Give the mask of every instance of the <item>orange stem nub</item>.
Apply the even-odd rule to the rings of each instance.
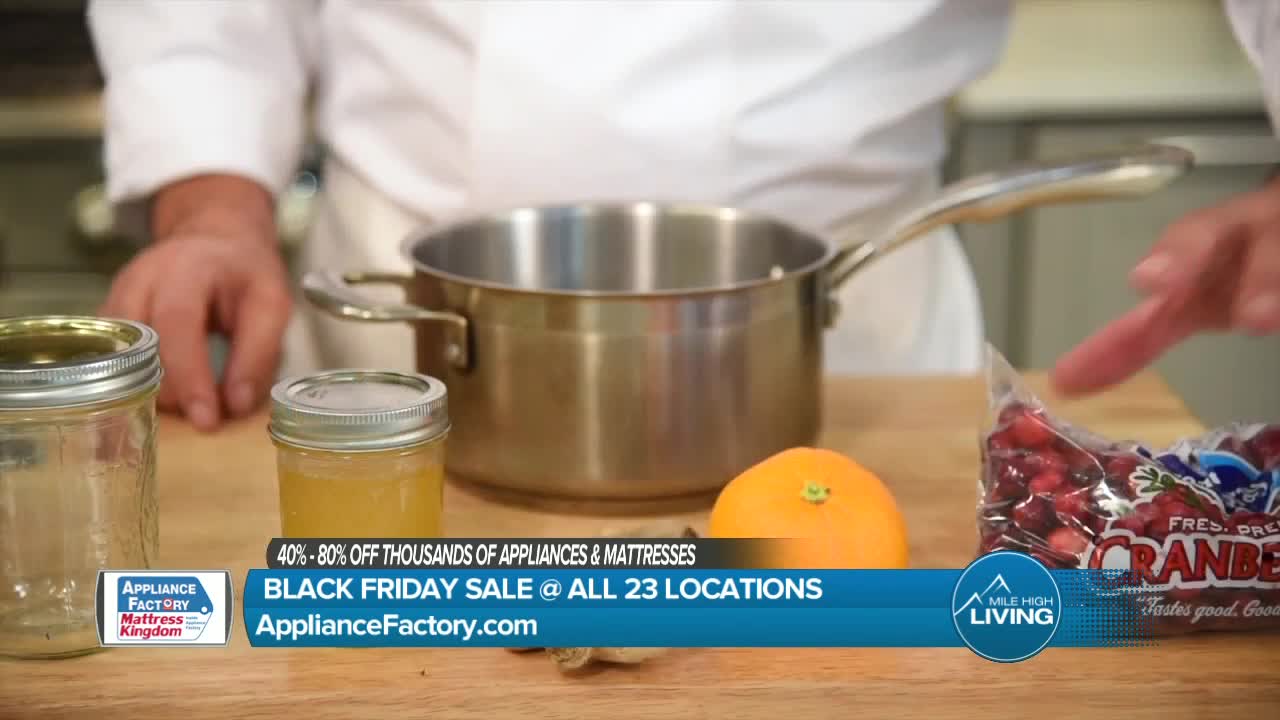
[[[830,497],[831,491],[829,487],[822,485],[815,481],[809,481],[805,485],[800,496],[806,501],[815,504],[822,504]]]

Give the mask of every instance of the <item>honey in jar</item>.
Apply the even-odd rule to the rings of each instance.
[[[273,388],[270,432],[277,450],[280,513],[283,538],[441,537],[443,532],[444,447],[449,428],[446,388],[441,381],[424,375],[381,371],[340,370],[281,381]]]

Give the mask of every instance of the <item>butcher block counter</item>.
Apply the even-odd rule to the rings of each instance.
[[[225,649],[114,649],[69,660],[0,662],[0,718],[21,718],[318,718],[655,718],[976,718],[982,720],[1014,717],[1168,719],[1280,716],[1280,637],[1212,634],[1167,640],[1149,649],[1050,649],[1024,663],[1004,665],[983,660],[966,649],[679,649],[639,666],[608,666],[579,675],[562,675],[546,656],[491,649],[254,649],[248,645],[238,606],[230,646]],[[833,379],[828,382],[826,430],[820,444],[845,452],[882,476],[896,494],[909,523],[914,566],[960,568],[973,558],[978,435],[984,399],[980,380],[966,379]],[[160,429],[161,568],[232,570],[239,597],[247,569],[265,566],[265,544],[279,531],[273,449],[265,432],[265,415],[206,436],[169,417]],[[1062,416],[1105,433],[1162,443],[1200,431],[1198,423],[1158,377],[1146,374],[1104,395],[1054,406]],[[451,536],[584,536],[653,523],[655,518],[590,517],[502,506],[451,486],[446,495],[447,528]],[[689,522],[702,530],[705,511],[665,517]],[[1036,375],[1032,387],[1045,391],[1045,378]]]

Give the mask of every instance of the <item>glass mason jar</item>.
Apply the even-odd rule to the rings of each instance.
[[[138,323],[79,316],[0,317],[0,654],[19,657],[55,657],[77,655],[99,649],[95,604],[97,575],[102,569],[147,569],[155,562],[158,549],[158,518],[155,479],[155,396],[162,375],[157,352],[157,334]]]
[[[442,537],[443,533],[444,445],[450,425],[445,384],[425,375],[378,371],[339,370],[280,381],[273,389],[270,432],[276,447],[282,537],[294,538]]]

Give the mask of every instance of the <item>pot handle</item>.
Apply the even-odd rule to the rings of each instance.
[[[877,258],[938,227],[964,221],[989,222],[1033,206],[1146,195],[1166,186],[1192,168],[1194,157],[1190,152],[1174,146],[1151,144],[1120,153],[1085,156],[1074,161],[1033,164],[997,173],[979,175],[948,185],[933,199],[908,211],[889,223],[886,230],[866,241],[844,244],[828,267],[829,290],[837,290],[856,272]]]
[[[384,304],[375,302],[357,292],[352,286],[364,284],[394,284],[406,289],[412,277],[393,273],[363,272],[312,271],[305,274],[301,283],[304,296],[314,305],[326,312],[337,317],[368,322],[441,322],[445,324],[447,341],[445,352],[446,360],[458,370],[467,370],[471,364],[468,338],[469,324],[465,317],[454,312],[431,310],[409,304],[397,303]]]

